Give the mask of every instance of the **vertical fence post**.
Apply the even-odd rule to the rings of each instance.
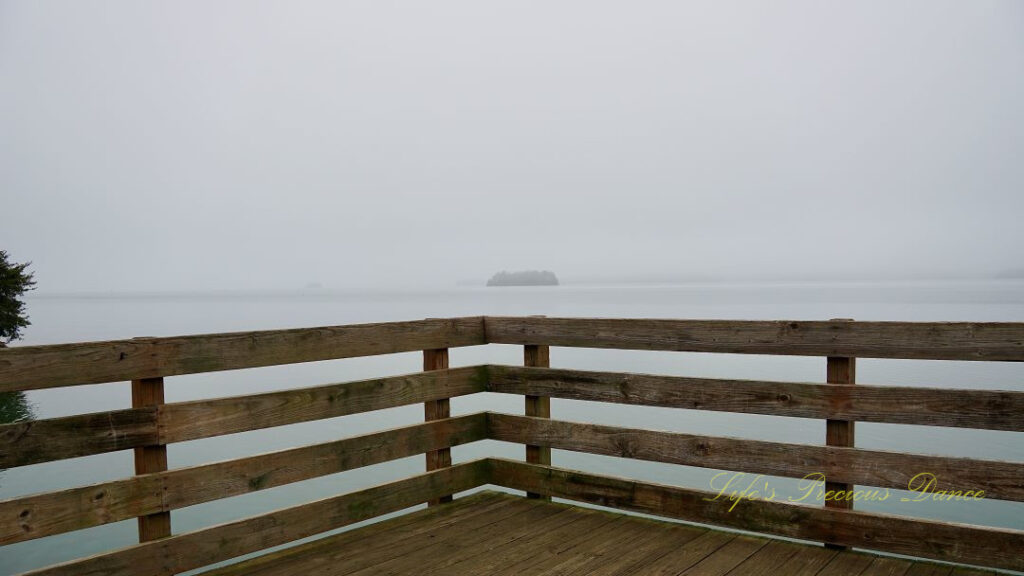
[[[162,377],[133,380],[131,387],[133,408],[153,407],[164,404],[164,383]],[[166,445],[159,444],[134,448],[135,471],[136,475],[167,471],[168,468]],[[169,536],[171,532],[170,512],[166,511],[138,517],[138,530],[140,543],[154,540]]]
[[[524,365],[528,367],[550,367],[550,350],[548,345],[525,345],[524,350]],[[550,397],[525,395],[525,415],[531,417],[550,418]],[[551,451],[550,447],[526,445],[526,462],[547,465],[551,465]],[[528,492],[526,497],[530,498],[550,500],[550,497]]]
[[[829,356],[827,360],[827,384],[855,384],[856,357],[833,357]],[[855,425],[853,421],[827,419],[826,424],[826,446],[849,447],[855,446]],[[834,493],[842,492],[844,498],[825,501],[825,506],[831,508],[852,509],[855,501],[846,498],[855,487],[850,484],[826,481],[825,489]],[[827,548],[843,550],[848,547],[826,543]],[[852,319],[832,319],[833,322],[852,322]]]
[[[449,352],[447,348],[429,349],[423,351],[423,367],[424,371],[448,369],[449,365]],[[424,405],[426,422],[450,417],[450,399],[445,398],[439,400],[427,401]],[[431,471],[451,466],[451,451],[449,447],[426,453],[426,471]],[[428,502],[428,506],[432,506],[453,501],[452,495],[447,495],[432,501]]]

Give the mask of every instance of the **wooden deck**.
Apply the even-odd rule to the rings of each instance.
[[[815,576],[893,575],[976,576],[995,573],[924,562],[916,562],[743,535],[487,491],[434,507],[205,573],[216,576],[301,574],[305,576],[476,574],[501,575],[537,574],[554,575],[624,575],[751,576],[756,575]]]
[[[1024,530],[991,525],[983,516],[973,524],[910,517],[856,508],[856,487],[905,490],[922,474],[930,474],[928,492],[945,497],[1002,500],[1015,507],[1024,501],[1024,462],[870,450],[855,443],[855,422],[1024,432],[1024,391],[932,387],[858,383],[854,373],[857,357],[1024,363],[1024,323],[681,320],[677,319],[475,317],[4,348],[0,350],[0,393],[131,380],[131,408],[0,424],[0,469],[133,449],[136,475],[0,501],[0,547],[137,518],[139,544],[34,569],[25,576],[165,576],[200,570],[428,503],[428,509],[213,571],[222,574],[768,574],[981,574],[985,573],[847,552],[852,549],[1024,573]],[[712,353],[823,356],[821,382],[732,379],[552,368],[551,346]],[[166,403],[163,391],[180,375],[417,351],[423,354],[423,371],[347,382],[296,384],[274,391]],[[749,498],[727,501],[705,487],[672,486],[557,467],[550,458],[552,449],[782,478],[826,477],[824,488],[834,495],[823,504]],[[738,438],[576,422],[572,402],[551,407],[551,398],[625,405],[818,419],[825,436],[803,444],[773,442],[756,436]],[[177,443],[412,405],[422,405],[424,419],[395,428],[276,451],[179,468],[168,467],[167,446]],[[171,519],[183,508],[423,454],[426,472],[378,485],[191,531],[174,532]],[[449,368],[449,350],[490,343],[523,346],[522,366],[483,364]],[[484,393],[521,396],[525,415],[482,412],[451,417],[450,398]],[[526,462],[488,456],[452,465],[451,448],[488,440],[522,444]],[[548,502],[551,497],[666,519],[657,521]],[[483,487],[523,491],[537,499],[487,493],[451,503],[451,496]],[[671,522],[667,519],[745,532],[746,536]],[[819,544],[799,545],[766,536]]]

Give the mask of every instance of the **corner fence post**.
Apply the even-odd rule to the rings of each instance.
[[[156,407],[164,404],[164,382],[162,377],[132,380],[131,387],[133,408]],[[163,444],[135,447],[134,452],[135,474],[139,475],[166,471],[168,467],[167,456],[167,447]],[[171,535],[171,525],[170,512],[166,511],[138,517],[138,531],[140,543],[156,540]]]
[[[855,384],[856,357],[837,357],[827,356],[826,379],[828,384]],[[855,447],[855,421],[826,419],[826,446]],[[826,499],[825,506],[831,508],[852,509],[854,505],[853,499],[846,498],[855,487],[851,484],[826,481],[825,487],[826,493],[830,491],[835,494],[842,492],[843,498]],[[826,548],[840,550],[844,550],[849,547],[825,543]],[[853,319],[832,319],[833,322],[853,322]]]
[[[449,369],[449,351],[446,347],[440,349],[429,349],[423,351],[423,371]],[[448,418],[450,417],[450,399],[446,398],[438,400],[428,401],[424,404],[426,422]],[[426,453],[426,471],[431,471],[451,466],[451,451],[449,447]],[[452,495],[447,495],[428,502],[428,507],[453,501]]]
[[[550,367],[550,348],[546,345],[524,345],[524,365],[528,367]],[[525,415],[529,417],[551,418],[550,405],[550,397],[525,395]],[[551,451],[550,447],[526,445],[526,462],[551,466]],[[550,496],[527,492],[527,498],[550,500]]]

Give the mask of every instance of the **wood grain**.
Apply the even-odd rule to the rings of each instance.
[[[689,320],[514,317],[485,316],[486,342],[508,344],[540,344],[552,346],[756,354],[995,361],[1024,361],[1024,323],[907,322],[790,321]]]
[[[0,392],[37,389],[246,368],[415,351],[432,348],[484,345],[482,316],[383,323],[156,338],[141,338],[113,341],[5,348],[0,350]]]
[[[986,499],[1024,501],[1024,463],[909,454],[893,452],[760,441],[744,439],[665,432],[492,413],[487,413],[490,439],[526,444],[530,442],[557,449],[755,474],[799,478],[818,473],[838,483],[906,490],[912,478],[923,472],[933,474],[937,479],[931,493],[940,490],[984,490]],[[894,500],[902,497],[891,493],[889,497]]]
[[[378,555],[407,553],[422,547],[420,539],[436,530],[442,538],[451,531],[471,529],[494,522],[493,517],[516,513],[517,499],[503,497],[492,491],[481,491],[458,498],[449,506],[426,508],[344,532],[224,567],[202,572],[204,576],[289,576],[295,574],[322,576],[325,571],[332,569],[350,573],[377,563]]]
[[[911,570],[910,574],[952,574],[996,576],[996,572],[962,569],[930,563],[917,563],[858,552],[839,553],[817,546],[766,538],[757,538],[578,506],[538,502],[502,493],[496,505],[492,496],[481,502],[477,495],[458,499],[453,505],[422,510],[203,573],[208,576],[336,576],[465,574],[497,576],[544,575],[691,576],[808,576],[822,575],[901,576]]]
[[[447,348],[423,350],[423,371],[430,371],[447,370],[449,366],[449,352]],[[450,414],[450,400],[447,396],[436,400],[429,400],[424,403],[425,421],[429,422],[449,418]],[[427,472],[450,466],[452,461],[450,448],[441,448],[437,450],[430,451],[425,454],[425,468]],[[452,495],[445,495],[434,501],[429,502],[428,506],[452,502]]]
[[[542,345],[525,345],[524,350],[524,366],[550,368],[550,347]],[[545,396],[525,395],[524,410],[526,416],[544,418],[551,418],[551,408],[550,397]],[[536,445],[527,443],[525,450],[526,462],[545,465],[551,465],[551,450],[549,446]],[[538,499],[550,499],[540,494],[527,493],[527,498]]]
[[[483,392],[487,381],[487,367],[466,367],[449,370],[419,373],[262,394],[167,404],[161,409],[160,418],[164,443],[170,443],[346,415]]]
[[[826,380],[828,384],[850,385],[855,384],[856,358],[828,356],[826,367]],[[826,446],[841,447],[855,447],[855,422],[847,420],[826,419]],[[834,476],[830,475],[830,481],[825,482],[825,489],[836,494],[846,494],[851,492],[854,488],[853,484],[834,481]],[[825,506],[831,508],[852,509],[855,505],[854,500],[843,498],[825,499]],[[842,547],[826,543],[826,548],[842,549]],[[925,471],[930,469],[925,468],[918,471]]]
[[[149,445],[139,446],[134,449],[134,464],[136,476],[162,472],[168,470],[167,451],[166,445],[155,443]],[[146,378],[132,381],[131,385],[132,403],[133,408],[157,408],[165,403],[163,378]],[[162,510],[138,516],[138,532],[139,542],[147,542],[169,536],[171,532],[170,511]],[[158,433],[158,426],[154,425],[154,431]]]
[[[1024,392],[1003,391],[817,384],[659,376],[642,374],[516,367],[488,366],[488,391],[629,404],[812,418],[960,427],[1015,431],[1024,431]]]
[[[0,502],[0,545],[23,541],[185,507],[424,453],[429,450],[473,442],[486,438],[486,414],[473,414],[448,420],[409,426],[361,436],[238,459],[140,476],[83,487],[18,498]]]
[[[462,368],[434,375],[415,374],[343,383],[255,395],[166,404],[159,408],[162,425],[158,434],[158,409],[154,407],[129,409],[0,425],[0,469],[128,449],[154,444],[185,441],[417,403],[431,399],[459,396],[483,391],[486,384],[486,366]]]
[[[24,576],[148,576],[170,572],[179,573],[278,545],[410,507],[445,494],[471,489],[487,482],[488,467],[483,460],[458,465],[372,488],[170,537],[108,553],[28,572]]]
[[[552,496],[690,521],[720,525],[738,529],[787,537],[870,549],[925,558],[1015,570],[1024,570],[1024,557],[1018,553],[1024,548],[1024,531],[909,519],[901,517],[770,501],[744,499],[734,503],[711,492],[641,482],[493,458],[491,483],[509,488],[544,493]]]
[[[32,420],[0,425],[0,468],[9,468],[50,461],[128,449],[159,443],[159,437],[156,422],[157,408],[147,408],[122,410],[39,420]]]

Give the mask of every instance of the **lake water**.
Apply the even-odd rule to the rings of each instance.
[[[32,322],[23,345],[189,334],[480,315],[818,320],[841,317],[862,320],[948,321],[1024,321],[1024,281],[750,284],[491,288],[461,287],[442,290],[267,293],[225,293],[181,295],[33,296],[27,301]],[[780,357],[553,348],[553,367],[713,377],[824,382],[824,358]],[[551,412],[559,419],[786,442],[823,444],[825,424],[818,420],[625,406],[554,400]],[[419,371],[422,355],[410,353],[167,378],[167,402],[270,391]],[[419,405],[170,445],[168,462],[172,468],[228,459],[339,438],[423,421]],[[424,468],[420,456],[173,511],[172,530],[179,533],[417,474]],[[858,447],[1024,462],[1024,433],[861,423],[857,425]],[[858,383],[1024,391],[1024,364],[861,359],[857,367]],[[122,478],[133,474],[131,451],[126,451],[0,471],[0,499]],[[136,543],[136,521],[132,520],[0,548],[0,574],[9,574]],[[886,502],[858,502],[858,508],[920,517],[1024,529],[1024,504],[993,501],[958,503],[898,502],[899,491]],[[554,465],[708,490],[717,471],[554,451]],[[131,390],[126,382],[29,392],[26,397],[36,419],[129,407]],[[451,367],[485,363],[521,364],[521,346],[491,345],[451,350]],[[522,397],[483,394],[451,401],[454,416],[488,409],[522,414]],[[487,441],[453,449],[455,462],[491,455],[522,458],[522,446]],[[780,498],[798,493],[795,479],[770,478]]]

